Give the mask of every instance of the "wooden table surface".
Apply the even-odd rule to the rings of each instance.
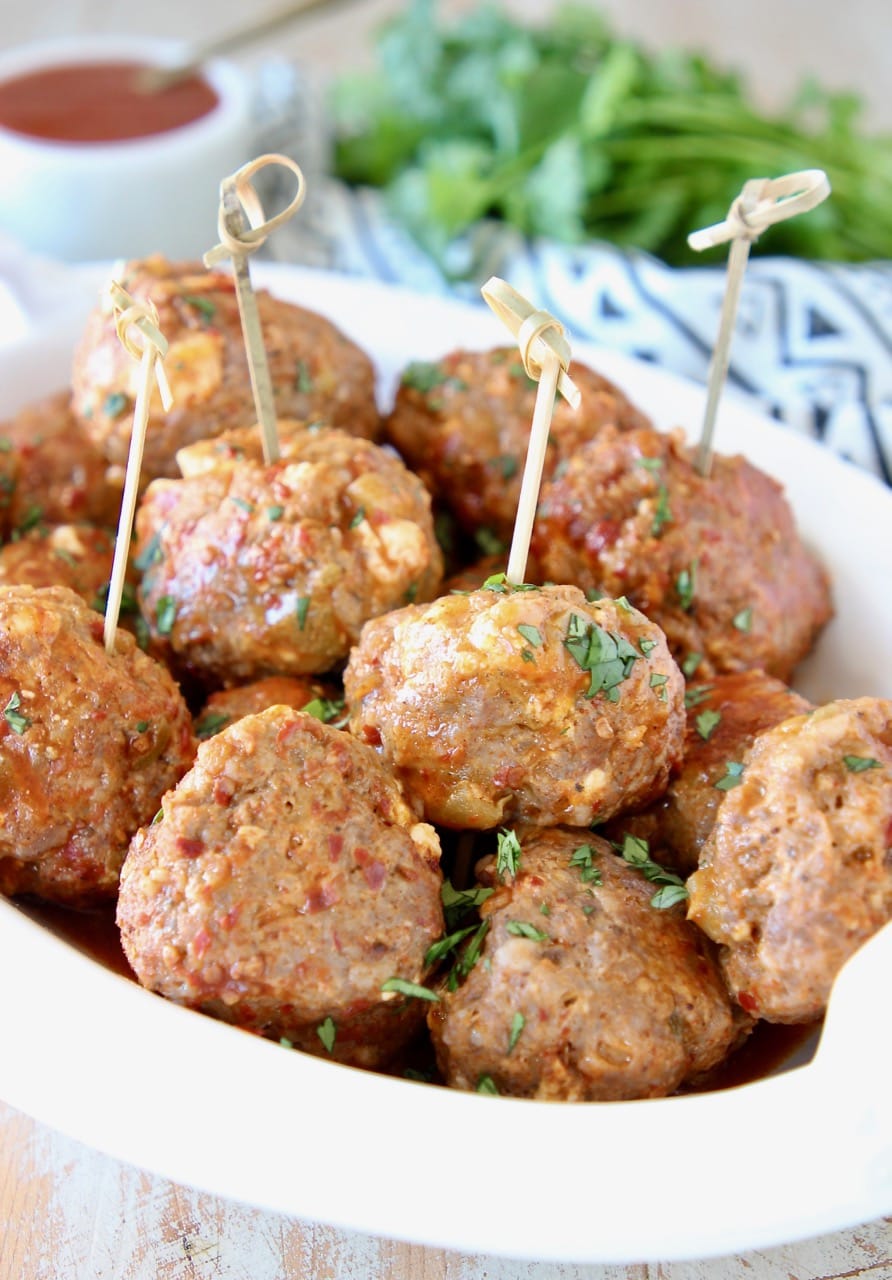
[[[388,1241],[262,1211],[184,1187],[118,1162],[51,1130],[0,1102],[0,1280],[249,1280],[528,1280],[742,1280],[743,1276],[769,1280],[892,1280],[892,1218],[815,1239],[734,1257],[691,1262],[577,1266],[483,1258]],[[886,0],[849,0],[845,25],[839,26],[829,5],[806,0],[757,0],[746,6],[721,0],[709,4],[644,0],[634,7],[610,0],[604,6],[632,33],[657,38],[669,33],[678,41],[691,31],[721,56],[750,67],[766,97],[785,93],[803,70],[817,71],[835,84],[856,86],[867,96],[874,117],[889,122],[886,68],[889,44],[874,35],[886,19]],[[46,0],[39,6],[4,6],[4,46],[54,33],[131,30],[195,38],[207,22],[208,7],[179,0],[157,0],[150,6],[135,6],[127,0]],[[368,58],[369,32],[400,0],[361,0],[348,18],[322,12],[274,41],[277,52],[292,52],[323,75]],[[232,0],[215,0],[214,21],[219,32],[233,28],[249,7]],[[513,8],[535,12],[534,0],[514,0]],[[468,0],[449,0],[443,9],[468,7]],[[805,28],[808,39],[791,37]]]

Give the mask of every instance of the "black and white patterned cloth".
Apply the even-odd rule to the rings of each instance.
[[[705,382],[716,334],[726,275],[724,267],[673,268],[645,253],[621,251],[604,243],[570,247],[545,240],[530,241],[501,223],[483,223],[456,245],[455,271],[468,278],[455,284],[388,215],[380,193],[367,189],[352,189],[323,175],[316,175],[308,205],[276,242],[276,256],[482,303],[478,286],[495,273],[561,320],[572,338],[587,339]],[[892,262],[845,267],[787,258],[751,258],[743,284],[728,376],[729,384],[753,397],[764,411],[788,426],[823,441],[827,446],[892,485]]]

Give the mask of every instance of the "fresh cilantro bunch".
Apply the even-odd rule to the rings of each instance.
[[[788,110],[770,117],[754,108],[738,75],[718,69],[699,54],[670,49],[655,54],[613,36],[601,16],[589,7],[562,8],[543,27],[529,28],[492,7],[480,7],[445,30],[436,21],[435,0],[415,0],[381,31],[377,70],[337,81],[332,95],[337,174],[350,183],[386,187],[392,212],[444,266],[455,238],[484,216],[502,219],[530,235],[544,235],[571,243],[593,238],[652,251],[673,264],[696,260],[686,244],[687,232],[722,219],[746,179],[817,167],[827,170],[834,196],[807,216],[774,226],[763,247],[771,253],[850,261],[892,257],[892,136],[868,136],[858,128],[859,100],[806,85]]]

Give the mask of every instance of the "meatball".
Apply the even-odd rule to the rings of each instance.
[[[166,670],[140,651],[129,634],[119,631],[111,654],[103,646],[103,619],[70,590],[64,588],[0,587],[0,739],[0,890],[7,894],[28,894],[82,908],[115,898],[120,867],[133,833],[155,815],[162,795],[189,768],[194,752],[191,716],[176,685]]]
[[[652,799],[666,787],[670,769],[680,755],[684,730],[683,681],[658,628],[624,602],[588,602],[576,587],[512,588],[496,583],[495,588],[442,597],[428,606],[411,606],[367,623],[343,675],[352,732],[377,749],[427,819],[451,828],[483,829],[519,819],[542,826],[564,823],[581,826]]]
[[[335,684],[301,677],[271,676],[239,686],[215,692],[208,698],[196,719],[196,733],[201,738],[207,738],[248,715],[256,714],[272,706],[283,705],[299,710],[312,706],[318,711],[317,718],[327,722],[341,718],[343,711],[343,701]]]
[[[396,786],[369,749],[302,712],[279,705],[238,722],[201,745],[193,768],[164,800],[161,820],[137,833],[124,864],[117,916],[125,952],[141,983],[172,1000],[273,1038],[285,1038],[302,1050],[373,1069],[384,1065],[424,1024],[423,1002],[382,989],[392,978],[423,984],[427,975],[425,954],[443,930],[438,839],[432,827],[416,822]]]
[[[687,875],[697,868],[700,852],[714,825],[715,817],[729,781],[728,762],[738,762],[757,734],[792,716],[806,713],[812,704],[782,683],[760,671],[754,670],[714,677],[709,684],[691,686],[686,695],[687,723],[683,761],[665,793],[653,806],[639,813],[625,815],[608,823],[604,833],[610,838],[621,840],[627,834],[638,836],[660,851],[662,859]]]
[[[564,471],[544,484],[531,546],[546,577],[613,594],[623,593],[665,631],[672,652],[682,665],[697,664],[697,676],[757,667],[786,681],[832,613],[826,572],[799,540],[791,512],[778,483],[740,457],[715,456],[710,478],[698,474],[680,437],[642,428],[622,433],[609,426],[567,460]]]
[[[442,557],[434,535],[429,498],[420,481],[393,454],[374,444],[328,428],[312,431],[284,422],[281,426],[282,458],[268,467],[250,457],[256,431],[231,432],[223,447],[236,457],[220,455],[211,469],[208,445],[199,445],[194,469],[189,450],[180,451],[186,475],[180,480],[159,480],[150,485],[137,514],[138,562],[146,567],[140,591],[141,609],[158,643],[177,666],[212,684],[232,685],[270,674],[300,675],[325,672],[346,658],[366,619],[416,598],[427,601],[436,593],[442,577]]]
[[[607,842],[585,831],[556,828],[523,838],[518,871],[499,885],[491,858],[481,867],[481,878],[496,890],[480,907],[485,937],[469,940],[480,956],[472,965],[467,952],[458,961],[459,984],[449,980],[438,989],[440,1000],[427,1014],[439,1066],[448,1085],[474,1091],[487,1076],[499,1093],[548,1100],[612,1100],[664,1096],[722,1061],[752,1024],[729,999],[707,940],[684,917],[683,907],[660,909],[652,905],[653,885],[615,854]]]
[[[91,607],[103,610],[114,557],[115,538],[110,531],[87,525],[62,525],[51,528],[35,529],[0,548],[0,585],[65,586],[76,592]]]
[[[830,703],[808,715],[793,717],[759,735],[743,758],[739,782],[725,797],[701,857],[700,869],[690,878],[689,917],[720,945],[720,961],[728,986],[743,1008],[771,1022],[807,1022],[823,1014],[835,976],[848,957],[892,916],[892,701],[863,698]]]
[[[160,329],[170,346],[164,363],[174,400],[173,410],[165,414],[157,401],[150,415],[142,469],[143,477],[176,476],[175,455],[179,448],[193,441],[257,421],[234,282],[229,272],[208,272],[198,263],[171,263],[159,256],[127,264],[119,280],[137,301],[152,300],[158,311]],[[359,436],[374,438],[379,434],[379,416],[375,400],[375,375],[371,359],[324,317],[258,290],[256,296],[277,413],[281,417],[319,418]],[[73,360],[73,407],[97,447],[111,465],[126,466],[132,411],[140,375],[138,366],[119,343],[110,309],[100,306],[89,319]]]
[[[86,522],[111,527],[116,526],[119,514],[123,479],[108,474],[105,461],[72,411],[70,391],[66,390],[49,396],[22,410],[12,419],[0,424],[0,531],[24,533],[39,523],[54,525]]]
[[[507,541],[513,529],[536,394],[536,383],[527,377],[515,346],[480,352],[456,350],[436,363],[413,362],[404,370],[391,414],[385,421],[385,435],[419,474],[433,494],[451,509],[460,523],[472,533],[485,528],[491,536]],[[544,473],[550,476],[563,458],[609,423],[621,428],[647,425],[647,420],[615,385],[578,361],[570,371],[583,399],[576,412],[558,396],[552,420]]]

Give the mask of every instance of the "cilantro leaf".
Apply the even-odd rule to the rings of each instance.
[[[497,835],[497,855],[496,868],[499,879],[504,882],[506,876],[515,877],[520,863],[521,855],[521,848],[517,836],[512,829],[503,828]]]
[[[392,977],[381,984],[381,991],[387,993],[397,993],[407,997],[421,999],[432,1003],[439,1002],[440,997],[437,993],[422,985],[397,977]]]

